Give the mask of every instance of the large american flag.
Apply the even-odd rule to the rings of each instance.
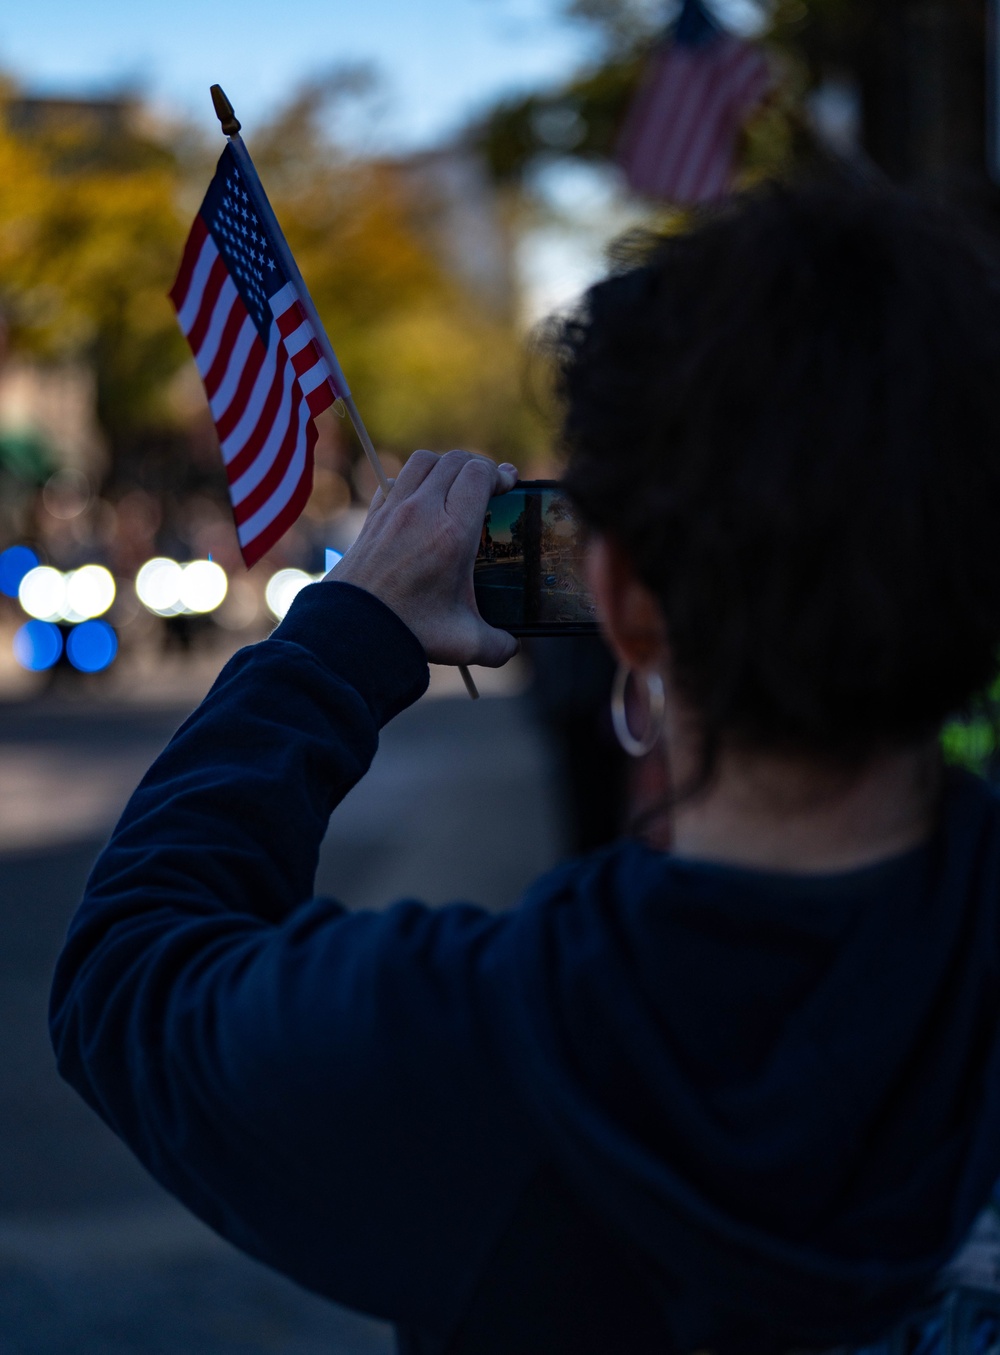
[[[773,73],[766,55],[757,47],[721,30],[699,0],[686,0],[671,34],[654,54],[624,125],[617,154],[631,188],[642,195],[681,204],[696,204],[724,197],[732,187],[734,154],[737,138],[749,115],[773,83]]]
[[[222,450],[241,552],[249,568],[288,530],[301,512],[312,489],[315,416],[333,403],[340,393],[292,282],[284,273],[274,244],[255,210],[252,193],[228,144],[190,232],[170,296],[204,384]]]

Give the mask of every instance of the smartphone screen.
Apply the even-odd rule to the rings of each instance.
[[[597,632],[594,602],[585,582],[585,535],[569,500],[555,481],[519,482],[510,492],[490,498],[474,568],[474,586],[479,612],[488,623],[516,635],[553,636]]]

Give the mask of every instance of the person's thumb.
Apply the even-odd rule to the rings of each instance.
[[[518,640],[507,632],[490,626],[482,621],[477,638],[477,655],[475,661],[479,665],[489,667],[500,667],[508,661],[517,653],[519,646]]]

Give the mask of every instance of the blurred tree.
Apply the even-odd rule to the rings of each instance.
[[[810,63],[814,83],[840,68],[855,80],[860,94],[863,138],[866,152],[892,179],[928,187],[968,205],[990,193],[987,160],[987,0],[881,0],[879,5],[863,5],[857,0],[814,0],[798,21],[801,47]]]
[[[636,89],[645,60],[645,50],[615,52],[612,56],[555,89],[500,101],[470,133],[471,142],[483,153],[496,182],[508,184],[520,181],[539,155],[565,154],[588,159],[605,159],[612,154],[618,129]]]
[[[178,263],[187,229],[210,176],[216,150],[184,126],[157,126],[135,100],[69,101],[27,99],[9,84],[0,88],[0,315],[6,320],[10,352],[48,361],[82,357],[96,371],[98,416],[118,479],[176,487],[200,456],[182,427],[201,398],[178,403],[173,378],[190,359],[166,296]],[[530,419],[519,413],[517,337],[505,315],[492,313],[435,251],[425,228],[429,205],[418,201],[391,164],[343,152],[337,131],[350,116],[364,121],[374,115],[380,91],[369,71],[340,69],[303,86],[270,121],[248,126],[248,143],[376,441],[407,451],[418,443],[442,446],[471,443],[515,458],[539,436]]]
[[[997,216],[997,193],[987,167],[988,52],[988,0],[805,0],[756,0],[765,40],[779,60],[779,89],[748,126],[742,166],[750,178],[783,173],[826,154],[813,135],[817,95],[835,93],[844,102],[855,98],[860,145],[868,159],[892,179],[930,189],[973,210],[992,223]],[[537,157],[557,153],[593,158],[612,156],[619,126],[638,83],[646,54],[679,9],[676,0],[560,0],[559,9],[571,20],[588,24],[597,37],[597,55],[588,68],[563,84],[499,103],[471,132],[499,181],[521,181]],[[706,0],[721,19],[725,17],[725,3]]]
[[[358,117],[357,105],[377,108],[380,88],[369,68],[340,68],[304,86],[270,125],[253,134],[250,143],[260,171],[375,442],[405,453],[418,443],[438,448],[470,445],[515,461],[537,446],[542,432],[520,396],[521,341],[506,308],[469,288],[437,245],[432,217],[448,207],[435,201],[432,183],[424,190],[394,162],[348,155],[336,142],[339,121]]]
[[[7,87],[0,119],[0,306],[8,327],[10,351],[49,361],[81,356],[92,364],[97,378],[97,415],[114,457],[124,454],[141,428],[164,419],[164,385],[183,359],[183,346],[163,295],[185,234],[176,206],[180,171],[177,159],[139,128],[137,106],[123,99],[115,104],[117,118],[89,119],[80,114],[87,104],[23,99]]]
[[[680,9],[679,0],[562,0],[561,10],[569,20],[583,22],[596,32],[605,58],[627,56],[665,28]]]

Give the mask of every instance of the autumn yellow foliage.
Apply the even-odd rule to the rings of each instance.
[[[25,128],[16,115],[25,103],[10,86],[0,90],[0,309],[11,350],[43,361],[83,357],[97,372],[98,417],[114,461],[141,456],[146,439],[179,434],[177,405],[168,398],[172,381],[189,358],[167,297],[185,237],[221,144],[193,135],[188,127],[156,127],[141,106],[122,104],[118,126],[93,125],[84,117],[37,117]],[[417,445],[475,445],[515,460],[539,440],[539,429],[521,409],[519,340],[503,308],[482,304],[434,248],[411,193],[404,193],[391,165],[348,157],[335,146],[306,100],[300,98],[246,139],[377,444],[404,452]]]

